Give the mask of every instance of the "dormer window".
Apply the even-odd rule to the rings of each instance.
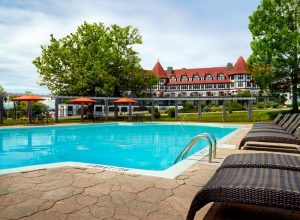
[[[218,73],[217,80],[224,80],[225,78],[224,74],[223,73],[220,73],[219,75]]]
[[[213,79],[211,75],[209,74],[205,76],[205,80],[212,80]]]
[[[195,75],[193,78],[193,81],[199,81],[200,79],[199,75]]]
[[[171,77],[170,80],[170,82],[176,82],[176,78],[175,77]]]
[[[182,82],[187,81],[188,81],[188,77],[186,76],[182,76],[181,81],[184,81]]]

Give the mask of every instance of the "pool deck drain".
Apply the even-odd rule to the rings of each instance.
[[[165,220],[172,219],[185,219],[190,203],[194,196],[205,184],[209,180],[224,158],[229,154],[245,152],[232,149],[219,148],[217,154],[218,159],[213,163],[207,163],[205,158],[198,162],[174,179],[170,179],[111,171],[94,168],[64,167],[0,175],[0,220],[7,219],[48,219],[67,220],[85,219],[89,220],[100,219],[161,219]],[[254,206],[231,205],[220,203],[209,204],[199,211],[195,219],[256,219],[252,216],[265,219],[300,219],[300,212]],[[229,145],[236,145],[248,130],[249,126],[225,141]]]

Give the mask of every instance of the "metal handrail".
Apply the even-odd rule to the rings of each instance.
[[[217,141],[215,137],[215,136],[210,133],[201,133],[208,136],[213,140],[213,158],[216,159],[216,153]]]
[[[207,133],[202,133],[204,134],[200,134],[194,137],[189,143],[180,153],[174,161],[174,164],[178,162],[179,160],[184,158],[185,156],[190,150],[194,145],[195,144],[202,138],[206,139],[208,141],[209,145],[209,157],[208,162],[211,163],[212,161],[212,149],[214,145],[214,157],[215,159],[216,145],[216,141],[215,137],[211,134]],[[210,138],[214,139],[213,140],[213,142],[212,142]]]

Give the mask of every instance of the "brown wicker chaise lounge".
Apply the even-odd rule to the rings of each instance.
[[[282,120],[283,116],[283,114],[279,113],[276,117],[272,122],[257,122],[252,126],[263,126],[268,125],[266,126],[272,125],[276,125]]]
[[[250,133],[246,134],[244,138],[242,139],[240,143],[239,148],[240,149],[244,146],[246,142],[252,141],[259,142],[281,143],[294,144],[300,145],[300,139],[291,134],[280,133],[276,132],[272,132],[268,131],[270,132],[264,132]]]
[[[247,150],[264,151],[281,152],[297,154],[300,154],[300,145],[295,144],[279,143],[261,142],[249,141],[245,143],[245,145],[240,149]]]
[[[290,134],[294,133],[300,124],[300,114],[294,114],[281,126],[262,126],[258,126],[254,127],[249,131],[250,133],[265,132],[265,131],[269,132],[286,133]]]
[[[217,170],[213,177],[209,181],[195,196],[192,202],[187,216],[187,220],[191,220],[194,219],[196,212],[208,203],[211,202],[221,202],[247,204],[268,206],[289,209],[300,210],[300,171],[291,170],[289,165],[287,170],[284,166],[274,166],[270,163],[267,163],[273,168],[257,168],[251,159],[249,164],[254,164],[254,167],[238,167],[242,164],[231,169],[232,163],[228,160],[239,161],[232,158],[227,160],[227,161],[221,169]]]
[[[300,171],[300,156],[282,154],[266,153],[246,153],[242,154],[233,154],[225,158],[222,164],[219,168],[219,170],[225,168],[263,168],[282,169],[289,170]]]

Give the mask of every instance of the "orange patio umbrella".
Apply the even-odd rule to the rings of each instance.
[[[22,101],[28,101],[28,112],[29,124],[31,124],[32,118],[32,102],[39,101],[41,101],[46,100],[46,99],[42,97],[29,94],[27,95],[23,95],[13,99],[10,101],[17,101],[21,102]]]
[[[121,98],[112,102],[114,103],[112,104],[130,104],[135,103],[138,101],[128,98]]]
[[[80,104],[81,104],[81,123],[83,120],[83,105],[85,104],[92,103],[96,103],[96,101],[95,100],[84,97],[80,97],[69,101],[69,103]]]
[[[129,111],[128,118],[130,122],[132,117],[132,109],[131,104],[135,103],[138,101],[128,98],[121,98],[112,102],[114,103],[112,104],[129,104]]]

